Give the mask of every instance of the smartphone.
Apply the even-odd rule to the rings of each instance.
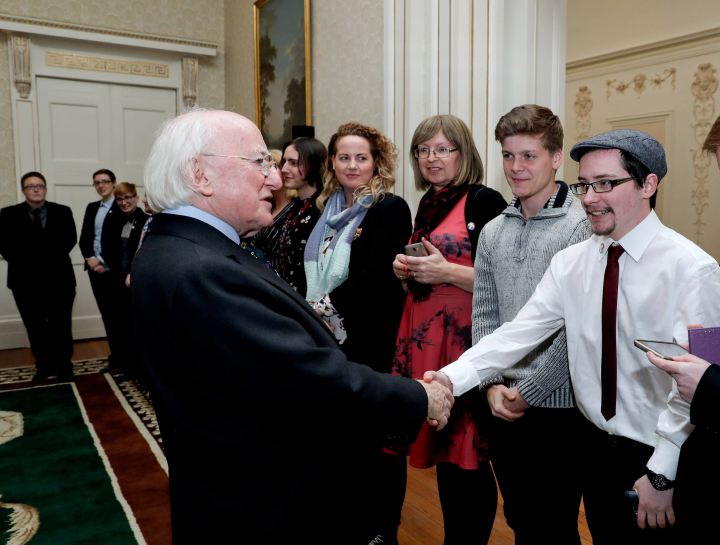
[[[637,516],[639,507],[639,497],[635,490],[629,491],[624,491],[624,499],[626,503],[633,511]]]
[[[428,256],[427,251],[422,242],[408,245],[405,246],[405,253],[407,256],[420,257]]]
[[[679,356],[688,353],[688,350],[676,343],[659,341],[643,340],[639,340],[635,339],[634,345],[645,352],[651,352],[661,358],[671,360],[675,356]]]

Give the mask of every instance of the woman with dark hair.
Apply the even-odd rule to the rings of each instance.
[[[502,212],[508,206],[500,193],[482,185],[483,165],[469,129],[461,119],[451,115],[439,115],[422,120],[412,137],[410,157],[418,190],[427,190],[420,203],[410,244],[422,244],[425,256],[410,258],[399,252],[393,263],[393,273],[402,280],[408,291],[397,339],[393,373],[421,380],[427,370],[437,371],[455,360],[472,345],[471,319],[474,275],[473,264],[479,235],[484,225]],[[437,481],[445,528],[445,545],[488,542],[493,525],[497,503],[497,490],[487,451],[487,443],[473,416],[484,406],[477,390],[457,400],[446,428],[439,432],[425,423],[414,445],[406,449],[391,449],[398,454],[408,454],[410,466],[421,468],[437,466]],[[406,474],[402,473],[395,490],[400,508],[404,498]]]
[[[294,139],[283,153],[281,172],[285,189],[297,191],[297,198],[292,200],[275,218],[272,225],[258,233],[252,240],[252,244],[261,250],[278,274],[292,286],[300,295],[305,296],[306,288],[305,274],[303,260],[306,243],[321,213],[316,206],[316,200],[322,187],[327,151],[324,145],[314,138],[302,137]]]
[[[317,201],[322,214],[309,239],[305,254],[305,266],[308,283],[307,300],[330,326],[347,357],[350,361],[366,365],[379,372],[390,373],[395,349],[395,339],[402,312],[404,294],[401,283],[389,269],[395,255],[402,251],[411,233],[411,214],[407,202],[389,192],[395,182],[397,151],[393,143],[375,129],[356,123],[346,123],[330,139],[328,165],[325,177],[325,186]],[[363,501],[368,523],[362,536],[367,544],[380,535],[378,542],[392,543],[388,538],[388,532],[396,528],[400,521],[387,522],[387,515],[395,511],[387,501],[392,498],[387,494],[388,478],[398,473],[397,460],[405,466],[405,459],[381,452],[382,437],[378,438],[378,446],[368,445],[367,462],[362,468],[352,468],[353,475],[373,490],[373,496]]]

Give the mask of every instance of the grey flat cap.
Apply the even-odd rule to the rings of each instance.
[[[621,129],[597,135],[576,144],[571,150],[570,155],[572,159],[579,162],[582,152],[592,149],[619,149],[629,153],[642,163],[660,180],[667,174],[667,166],[665,153],[661,144],[653,137],[640,131],[628,129]]]

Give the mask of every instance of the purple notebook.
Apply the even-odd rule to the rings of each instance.
[[[714,328],[705,328],[689,329],[688,332],[690,353],[703,359],[712,364],[720,365],[720,327]]]

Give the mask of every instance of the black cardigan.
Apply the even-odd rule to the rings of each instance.
[[[396,255],[404,253],[404,247],[408,242],[412,233],[411,213],[408,205],[402,198],[391,194],[386,194],[382,200],[369,209],[360,226],[362,232],[352,243],[347,281],[330,293],[331,302],[344,319],[348,337],[342,348],[349,360],[366,365],[379,372],[389,373],[392,368],[396,340],[405,300],[405,295],[400,281],[393,272],[392,265]]]

